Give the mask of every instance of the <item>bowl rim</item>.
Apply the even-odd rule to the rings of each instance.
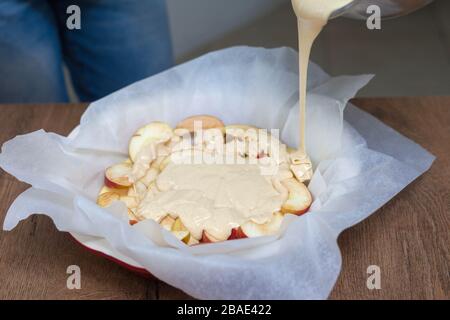
[[[73,241],[79,245],[86,250],[96,255],[107,259],[111,261],[132,272],[147,278],[155,278],[151,273],[138,263],[132,259],[116,251],[109,245],[105,239],[101,238],[78,234],[77,233],[69,232],[69,234]]]

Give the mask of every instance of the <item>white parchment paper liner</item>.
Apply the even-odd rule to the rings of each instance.
[[[3,145],[0,157],[0,166],[6,171],[33,186],[18,197],[10,208],[4,222],[4,230],[10,230],[32,213],[44,213],[51,217],[59,230],[103,238],[117,251],[142,265],[157,277],[195,297],[205,299],[323,299],[329,295],[341,268],[341,256],[336,240],[339,233],[370,215],[431,166],[434,157],[419,146],[381,123],[366,113],[350,105],[343,111],[349,99],[370,80],[371,76],[344,76],[331,78],[313,63],[309,66],[307,148],[316,168],[310,187],[315,200],[309,213],[300,217],[288,216],[277,236],[248,239],[190,247],[185,246],[151,220],[132,226],[128,224],[124,206],[118,203],[106,210],[95,205],[96,195],[103,181],[104,168],[127,157],[128,139],[137,128],[154,120],[165,121],[173,125],[187,116],[198,114],[213,114],[227,123],[242,123],[270,129],[280,129],[282,141],[296,147],[298,136],[298,65],[296,52],[288,48],[270,49],[237,47],[211,53],[158,75],[134,84],[90,105],[77,128],[67,137],[39,131],[16,137]]]

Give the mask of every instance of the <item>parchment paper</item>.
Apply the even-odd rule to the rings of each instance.
[[[33,186],[18,197],[10,208],[4,222],[4,230],[10,230],[33,213],[43,213],[51,217],[59,230],[104,238],[114,249],[142,265],[158,278],[197,298],[206,299],[324,299],[329,295],[341,268],[341,256],[336,240],[340,232],[366,218],[431,166],[434,157],[412,141],[405,138],[364,112],[350,105],[344,110],[349,99],[371,79],[370,75],[330,77],[314,64],[310,64],[307,103],[307,150],[314,163],[315,173],[309,186],[315,198],[310,212],[300,217],[287,216],[278,235],[187,247],[153,221],[143,221],[133,226],[129,226],[124,205],[117,203],[106,209],[95,205],[97,193],[103,182],[104,168],[127,157],[128,140],[137,128],[154,120],[165,121],[172,125],[192,114],[213,114],[228,124],[243,123],[269,129],[280,129],[282,140],[294,148],[298,143],[298,68],[297,53],[289,48],[270,49],[243,47],[235,47],[211,53],[155,76],[136,83],[90,105],[77,128],[67,137],[39,131],[14,138],[3,145],[0,157],[0,166],[6,171]]]

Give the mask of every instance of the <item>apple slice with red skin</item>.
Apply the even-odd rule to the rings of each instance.
[[[208,232],[204,230],[202,233],[202,237],[200,241],[200,243],[213,243],[222,241],[209,234]]]
[[[99,193],[99,195],[109,192],[115,193],[119,195],[120,196],[124,196],[128,195],[129,189],[127,188],[112,188],[105,186],[103,186]]]
[[[239,239],[248,238],[246,234],[243,231],[241,227],[236,227],[231,230],[231,233],[227,240],[235,240]]]
[[[108,167],[105,172],[105,180],[104,182],[107,187],[112,188],[120,189],[121,188],[128,188],[133,184],[129,177],[132,171],[132,164],[130,163],[124,162],[119,164]]]
[[[172,234],[177,238],[183,242],[187,244],[195,242],[194,241],[194,240],[188,229],[186,228],[179,217],[177,217],[172,224],[171,229]]]
[[[252,221],[249,221],[245,223],[240,227],[245,235],[250,238],[253,237],[266,236],[274,234],[278,231],[281,225],[284,216],[281,212],[273,213],[271,220],[264,224],[258,224]]]
[[[107,188],[114,189],[128,189],[129,187],[122,186],[113,182],[106,177],[106,175],[105,174],[104,180],[104,184]]]
[[[292,178],[281,181],[281,182],[288,190],[288,198],[284,204],[282,205],[281,212],[286,213],[297,215],[301,215],[308,211],[310,206],[312,202],[312,198],[311,194],[308,189],[304,184],[293,178]]]
[[[213,116],[207,115],[195,115],[197,116],[193,116],[186,118],[178,123],[176,127],[178,129],[185,129],[189,131],[190,132],[194,132],[196,128],[195,125],[197,122],[201,125],[201,129],[204,130],[212,129],[217,128],[223,130],[224,126],[223,122],[219,119]]]
[[[283,214],[279,212],[276,212],[270,221],[264,224],[258,224],[251,221],[246,222],[242,226],[231,229],[231,233],[227,240],[234,240],[247,238],[251,237],[264,236],[270,235],[276,233],[281,225]],[[213,243],[222,241],[207,233],[209,232],[203,230],[202,237],[199,243]]]

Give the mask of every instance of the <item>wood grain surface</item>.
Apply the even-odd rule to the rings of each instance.
[[[450,291],[450,97],[397,98],[357,99],[354,103],[432,152],[437,158],[432,168],[369,218],[342,233],[339,239],[343,260],[343,269],[329,299],[450,299]],[[58,231],[50,219],[42,215],[29,218],[11,232],[0,231],[0,299],[191,299],[188,295],[160,281],[142,278],[106,259],[93,255],[74,242],[68,234]],[[41,129],[66,135],[77,125],[86,105],[0,105],[0,144],[18,135]],[[1,170],[0,175],[0,220],[2,224],[7,210],[13,201],[27,186]],[[82,289],[69,291],[66,286],[68,265],[80,265],[82,276]],[[369,265],[378,265],[381,269],[381,290],[369,290],[366,285],[368,275],[366,270]]]

